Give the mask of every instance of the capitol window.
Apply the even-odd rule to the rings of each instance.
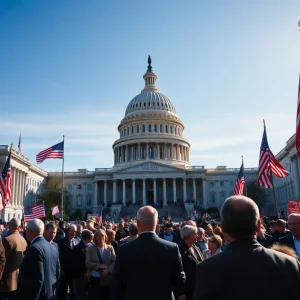
[[[154,132],[157,132],[157,124],[154,124]]]
[[[93,184],[89,183],[87,185],[87,190],[91,191],[92,189],[92,185]]]
[[[91,206],[92,199],[92,195],[90,194],[88,194],[87,197],[87,206]]]
[[[151,124],[149,124],[148,127],[148,132],[151,132],[152,128],[151,129]]]
[[[173,127],[172,126],[170,127],[171,133],[172,135],[173,133]]]
[[[175,127],[174,130],[174,134],[177,135],[177,127]]]
[[[220,187],[224,187],[224,181],[220,181]]]
[[[210,187],[214,187],[215,185],[214,181],[210,181]]]
[[[69,184],[68,186],[68,190],[71,191],[72,191],[72,184]]]
[[[142,132],[145,133],[145,125],[143,123],[142,128]]]
[[[160,125],[160,132],[163,132],[163,127],[164,126]]]
[[[136,129],[137,133],[139,133],[139,126],[138,124]]]
[[[132,134],[134,134],[134,126],[132,126],[131,131]]]
[[[214,192],[210,194],[210,197],[211,203],[215,203],[216,201],[216,196]]]
[[[129,127],[127,127],[127,135],[129,135]]]
[[[168,133],[168,125],[165,125],[165,132]]]
[[[77,206],[81,206],[82,204],[82,195],[80,194],[78,194],[76,198],[77,200]]]

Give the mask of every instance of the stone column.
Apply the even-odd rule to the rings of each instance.
[[[94,197],[93,201],[94,199],[93,207],[97,207],[98,205],[98,184],[96,180],[95,182],[95,188]]]
[[[134,159],[134,145],[131,145],[131,161],[135,160]]]
[[[177,144],[177,153],[176,158],[179,162],[180,158],[180,153],[179,144]]]
[[[183,201],[185,202],[187,200],[187,196],[186,183],[186,178],[183,178]]]
[[[135,179],[132,179],[132,204],[135,204],[136,202],[136,198],[135,183]]]
[[[123,178],[123,189],[122,202],[125,207],[126,204],[126,182]]]
[[[177,202],[176,187],[176,178],[173,178],[173,202],[176,203]]]
[[[202,179],[203,195],[203,206],[206,207],[207,205],[207,199],[206,184],[206,180],[204,179]]]
[[[117,195],[116,180],[113,180],[113,203],[116,203]]]
[[[196,194],[196,179],[193,179],[193,195],[194,201],[198,200],[195,198],[197,197]]]
[[[126,149],[125,160],[127,163],[129,160],[129,147],[130,146],[126,145]]]
[[[153,181],[153,186],[154,200],[154,204],[157,204],[157,199],[156,184],[156,178],[154,178]]]
[[[19,173],[20,171],[19,184],[20,184],[19,191],[19,196],[17,205],[18,207],[20,206],[22,201],[23,187],[23,171],[20,170]]]
[[[141,147],[139,142],[138,145],[138,155],[137,160],[140,160],[141,158]]]
[[[167,198],[166,183],[166,178],[164,178],[163,181],[163,205],[166,206],[167,204]]]
[[[174,144],[171,144],[171,159],[174,160]]]
[[[146,179],[143,179],[143,204],[145,207],[146,203]]]
[[[157,159],[160,159],[160,147],[158,142],[157,145]]]
[[[150,144],[146,143],[146,158],[148,161],[149,157],[149,145]]]
[[[164,152],[165,155],[165,159],[167,159],[167,144],[165,142],[165,147],[164,145],[165,149],[165,152],[164,150],[165,153]]]
[[[14,204],[15,206],[18,205],[20,197],[20,185],[21,187],[20,180],[20,170],[18,169],[16,169],[17,173],[16,171],[16,181],[17,185],[16,194],[16,200]]]
[[[106,208],[107,204],[107,182],[108,181],[104,180],[104,205]]]

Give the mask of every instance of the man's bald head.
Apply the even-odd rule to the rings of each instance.
[[[252,237],[256,234],[259,223],[259,211],[258,207],[255,202],[251,199],[247,197],[240,195],[228,197],[224,203],[221,208],[221,216],[222,226],[223,232],[228,234],[231,237],[237,239],[241,239],[249,237]]]
[[[289,229],[293,235],[296,239],[300,239],[300,214],[294,213],[293,213],[289,215],[288,220]]]
[[[158,219],[158,214],[156,209],[151,206],[145,206],[141,208],[140,208],[137,213],[137,224],[140,232],[143,231],[155,231]]]

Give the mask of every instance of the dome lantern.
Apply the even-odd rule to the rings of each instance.
[[[145,91],[158,91],[158,90],[155,85],[157,77],[157,75],[153,72],[151,63],[152,63],[151,57],[149,54],[148,59],[148,66],[147,71],[144,75],[143,77],[145,81],[145,87],[142,92]]]

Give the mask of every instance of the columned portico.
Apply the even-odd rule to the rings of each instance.
[[[166,184],[166,180],[167,179],[163,178],[163,205],[166,206],[167,204],[167,199]]]
[[[156,183],[156,178],[154,178],[153,181],[153,191],[154,203],[156,206],[157,202],[157,198]]]
[[[135,179],[132,179],[132,203],[135,204],[136,202],[136,192]]]
[[[176,189],[176,178],[173,178],[173,202],[176,203],[177,202]]]
[[[193,182],[193,198],[196,202],[197,197],[196,192],[196,180],[194,177]]]
[[[202,179],[203,196],[203,205],[205,208],[208,204],[207,199],[206,184],[206,180],[204,179]]]
[[[186,183],[186,178],[183,178],[183,201],[185,202],[187,200],[187,196]]]
[[[126,205],[126,182],[127,181],[123,180],[123,194],[122,201],[123,205]]]
[[[93,207],[97,207],[98,205],[98,184],[96,180],[94,184],[95,184],[94,190],[95,188],[94,193],[94,197],[93,201],[94,199]]]
[[[116,184],[116,180],[113,180],[113,203],[116,203],[117,201],[117,191]]]

